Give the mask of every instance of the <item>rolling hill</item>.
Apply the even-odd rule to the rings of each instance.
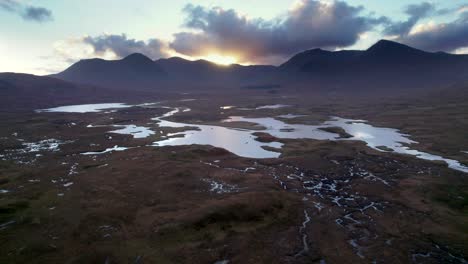
[[[137,97],[146,97],[140,93],[117,91],[112,91],[105,88],[69,82],[50,77],[32,75],[30,74],[6,73],[0,73],[0,110],[4,113],[11,111],[25,110],[28,111],[39,108],[69,104],[101,102],[105,102],[108,100],[118,100],[125,97],[127,101]]]

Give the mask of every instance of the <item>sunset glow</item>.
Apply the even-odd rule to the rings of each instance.
[[[205,56],[201,57],[201,59],[204,59],[210,61],[219,65],[226,66],[237,63],[237,59],[235,57],[231,56],[225,56],[217,54],[212,54]]]
[[[366,49],[381,39],[388,39],[420,49],[435,52],[440,51],[457,54],[466,52],[466,16],[468,8],[465,0],[441,1],[398,0],[391,3],[362,0],[257,0],[254,5],[248,1],[152,1],[144,0],[135,5],[133,1],[119,1],[109,13],[104,12],[108,7],[105,1],[66,1],[44,1],[0,0],[0,54],[3,58],[0,64],[0,72],[10,71],[45,75],[58,73],[82,59],[99,58],[109,60],[120,60],[133,53],[140,53],[155,61],[176,56],[192,61],[204,59],[225,67],[232,64],[247,65],[280,65],[296,54],[309,49],[319,48],[327,50]]]
[[[216,264],[399,263],[468,263],[466,220],[468,178],[468,0],[252,0],[172,0],[108,1],[0,0],[0,153],[0,263],[212,263]]]

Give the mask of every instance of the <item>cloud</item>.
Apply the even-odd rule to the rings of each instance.
[[[353,45],[359,40],[359,36],[380,24],[388,22],[386,17],[375,18],[370,15],[362,15],[364,8],[360,6],[352,6],[342,1],[333,1],[303,0],[298,2],[284,15],[271,20],[264,20],[259,18],[253,19],[239,13],[232,9],[223,9],[219,7],[207,8],[197,5],[187,5],[183,10],[187,17],[184,25],[190,30],[174,34],[174,40],[169,46],[179,53],[191,56],[198,56],[213,53],[238,57],[240,62],[261,61],[271,57],[286,57],[300,51],[316,47],[333,49]]]
[[[161,40],[155,39],[150,39],[146,41],[137,40],[129,38],[124,34],[119,35],[105,34],[97,36],[87,36],[76,38],[72,38],[56,42],[54,45],[55,54],[64,61],[68,63],[72,63],[82,59],[90,58],[119,59],[124,57],[133,53],[141,53],[153,59],[155,59],[168,56],[167,51],[167,44]]]
[[[29,6],[31,5],[25,5],[15,0],[0,0],[0,9],[3,9],[5,11],[17,14],[21,16],[25,20],[37,22],[44,22],[53,20],[53,16],[50,10],[43,7]]]
[[[459,8],[457,8],[456,12],[459,13],[463,13],[468,12],[468,5],[464,5],[460,6]]]
[[[405,9],[405,13],[410,17],[405,21],[401,21],[392,23],[383,31],[387,35],[405,35],[409,33],[414,26],[420,19],[424,18],[435,11],[434,5],[428,2],[421,2],[423,3],[408,5]]]
[[[420,4],[408,5],[404,12],[410,16],[406,21],[392,22],[384,29],[384,34],[392,36],[394,40],[419,48],[429,51],[441,51],[452,52],[463,48],[468,47],[468,9],[466,5],[451,9],[436,9],[435,5],[426,2]],[[417,23],[422,19],[440,15],[446,15],[453,14],[457,19],[446,23],[436,23],[431,21],[424,23]]]
[[[20,8],[20,4],[17,2],[13,0],[1,0],[0,3],[0,8],[1,8],[6,11],[11,12],[15,12]]]
[[[121,58],[133,53],[141,53],[153,59],[161,58],[166,56],[167,54],[165,50],[167,45],[162,41],[154,38],[146,41],[137,40],[133,39],[129,39],[125,34],[117,35],[109,35],[105,34],[100,36],[94,37],[87,36],[82,39],[83,42],[92,46],[95,54],[99,56],[109,51],[114,53],[116,57]]]
[[[23,15],[21,16],[26,20],[30,20],[39,22],[43,22],[52,20],[52,12],[49,10],[45,8],[41,7],[34,7],[30,6],[25,8]]]
[[[400,36],[397,40],[406,44],[429,51],[444,51],[451,52],[468,47],[468,17],[467,13],[464,13],[456,20],[449,23],[442,23],[438,24],[430,23],[421,25],[417,27],[409,35]]]

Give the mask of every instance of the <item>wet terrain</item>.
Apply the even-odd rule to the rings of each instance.
[[[297,132],[300,125],[315,127],[328,122],[327,127],[337,127],[329,116],[342,116],[360,124],[357,110],[346,115],[341,109],[321,110],[305,107],[294,101],[282,100],[278,103],[255,99],[224,102],[213,101],[200,103],[203,97],[166,101],[134,107],[98,110],[88,109],[87,113],[59,112],[24,113],[19,117],[3,116],[0,156],[0,240],[3,246],[0,252],[0,263],[59,262],[82,263],[467,263],[467,173],[450,168],[442,161],[433,161],[396,153],[394,145],[388,147],[356,139],[356,133],[346,127],[315,131],[330,138],[288,137],[283,135]],[[177,142],[195,133],[217,129],[235,135],[242,134],[243,139],[234,136],[218,139],[235,146],[241,143],[275,156],[257,158],[230,150],[229,146],[218,148],[210,146],[211,141],[196,145],[189,141],[178,144],[164,144]],[[416,133],[405,138],[420,143],[411,145],[412,149],[460,162],[461,169],[466,163],[466,145],[447,146],[458,151],[435,151]],[[370,121],[366,123],[379,128],[387,120]],[[282,120],[281,127],[268,128],[272,120]],[[245,116],[234,121],[230,116]],[[260,136],[252,135],[259,131],[265,133]]]

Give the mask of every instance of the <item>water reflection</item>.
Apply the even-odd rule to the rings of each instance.
[[[151,128],[141,126],[131,125],[112,125],[115,127],[121,127],[121,129],[110,131],[110,133],[122,134],[127,135],[131,135],[135,138],[145,138],[155,134],[155,132],[150,129]]]
[[[222,122],[249,122],[265,127],[262,131],[281,139],[295,139],[338,140],[359,140],[364,142],[370,147],[379,151],[392,151],[397,153],[411,155],[421,159],[430,160],[438,160],[446,162],[450,168],[468,173],[468,168],[458,161],[409,148],[418,142],[409,139],[409,135],[401,133],[397,129],[379,127],[375,127],[369,124],[364,120],[356,120],[334,117],[320,125],[288,124],[276,119],[268,117],[264,118],[249,118],[234,116]],[[180,112],[189,112],[190,108],[177,108],[163,107],[170,110],[160,117],[152,118],[161,127],[170,127],[174,128],[191,127],[191,129],[178,133],[168,134],[169,138],[152,143],[154,146],[181,145],[189,145],[193,144],[208,145],[223,148],[239,156],[254,158],[272,158],[279,157],[280,153],[269,148],[280,148],[284,145],[279,142],[271,142],[267,143],[257,141],[252,134],[258,130],[230,128],[220,126],[198,125],[168,121],[164,119]],[[79,113],[94,112],[99,112],[105,109],[125,108],[133,106],[121,103],[108,103],[104,104],[73,105],[39,110],[36,112],[75,112]],[[155,133],[148,128],[131,125],[124,125],[122,129],[110,131],[114,133],[130,134],[137,138],[143,138]],[[343,138],[338,134],[322,130],[327,127],[339,127],[353,137]],[[290,105],[266,105],[250,110],[283,108]],[[121,151],[126,148],[116,146],[103,152]],[[280,116],[289,118],[295,115]],[[136,105],[144,106],[149,104]],[[193,99],[184,99],[188,101]]]
[[[100,104],[90,104],[74,105],[62,106],[53,108],[36,110],[36,112],[57,112],[78,113],[99,112],[104,111],[102,110],[110,109],[125,108],[132,107],[132,105],[128,105],[123,103],[104,103]]]
[[[428,160],[438,160],[445,161],[450,168],[468,173],[468,167],[455,160],[448,159],[432,154],[410,149],[409,145],[418,143],[409,139],[409,135],[401,133],[396,129],[391,128],[377,127],[367,124],[365,120],[356,120],[334,117],[320,125],[288,124],[276,119],[268,117],[262,118],[247,118],[239,116],[233,116],[221,122],[251,122],[266,128],[260,132],[265,132],[275,137],[285,139],[305,139],[328,140],[356,140],[363,141],[370,147],[379,151],[391,151],[402,154],[412,155],[418,158]],[[160,117],[153,119],[159,122],[159,126],[164,127],[193,127],[197,128],[187,131],[173,134],[171,138],[153,143],[156,146],[179,145],[189,145],[193,144],[210,145],[223,148],[239,156],[254,158],[271,158],[278,157],[279,153],[266,150],[262,147],[268,147],[281,148],[282,144],[278,142],[264,143],[256,141],[252,133],[259,132],[255,130],[227,128],[219,126],[199,125],[187,124],[168,121],[162,119],[177,113],[181,109],[175,109]],[[347,138],[342,138],[338,134],[321,130],[327,127],[339,127],[353,137]]]
[[[153,143],[154,146],[167,146],[190,145],[194,144],[203,145],[208,145],[223,148],[239,156],[254,158],[274,158],[279,157],[280,153],[264,149],[263,147],[281,148],[283,144],[279,142],[264,143],[256,141],[251,130],[227,128],[218,126],[201,125],[197,125],[173,122],[162,119],[183,110],[177,108],[160,117],[154,118],[153,120],[158,121],[160,127],[171,127],[175,128],[186,127],[193,127],[197,128],[182,132],[169,134],[170,138],[159,141]]]

